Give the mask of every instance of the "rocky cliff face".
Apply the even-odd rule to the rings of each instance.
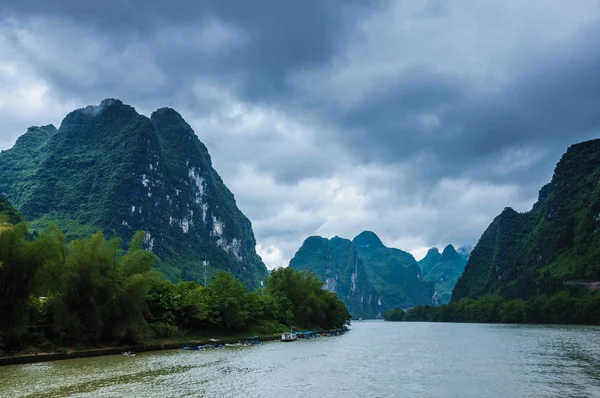
[[[375,234],[366,230],[351,241],[337,237],[330,240],[320,237],[309,237],[304,243],[290,263],[291,268],[299,270],[311,270],[324,282],[327,289],[337,292],[339,297],[343,299],[351,313],[370,318],[380,316],[386,309],[398,307],[407,308],[421,304],[435,304],[433,283],[422,280],[420,267],[410,254],[397,249],[387,248]]]
[[[380,295],[384,304],[388,308],[408,308],[418,305],[426,305],[437,304],[433,282],[424,280],[420,267],[412,255],[399,249],[389,248],[384,245],[375,233],[368,231],[364,231],[353,239],[353,243],[356,245],[359,256],[364,262],[367,276]]]
[[[566,284],[600,280],[600,140],[593,140],[571,146],[558,163],[551,182],[540,190],[539,199],[530,212],[518,213],[508,207],[495,219],[484,233],[472,252],[462,277],[458,280],[452,295],[452,301],[467,297],[475,298],[490,294],[497,294],[507,297],[528,297],[534,294],[553,293],[563,288]]]
[[[383,314],[381,301],[377,292],[370,283],[366,274],[363,261],[359,257],[356,248],[350,240],[337,237],[332,238],[331,240],[317,236],[313,236],[306,239],[303,244],[290,262],[290,267],[296,270],[307,271],[312,271],[325,283],[324,287],[328,290],[336,293],[345,303],[351,314],[365,318],[375,318]]]
[[[421,260],[418,263],[422,270],[424,279],[435,283],[435,287],[439,304],[444,304],[450,301],[452,291],[455,285],[457,280],[462,274],[466,265],[467,261],[464,256],[457,252],[453,245],[447,245],[441,254],[439,252],[437,248],[430,249],[425,257]]]
[[[210,155],[191,128],[175,110],[167,108],[158,109],[149,118],[137,113],[134,108],[114,99],[106,99],[99,105],[76,110],[66,116],[58,130],[52,126],[32,127],[18,140],[12,149],[0,153],[0,189],[35,227],[54,221],[70,238],[89,235],[101,229],[109,236],[119,236],[128,241],[136,230],[146,231],[146,247],[161,258],[159,269],[172,279],[203,281],[204,273],[202,262],[206,258],[210,263],[209,276],[218,269],[228,270],[250,286],[256,286],[268,272],[255,250],[255,240],[250,222],[237,207],[234,197],[212,166]]]

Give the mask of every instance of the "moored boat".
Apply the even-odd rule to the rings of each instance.
[[[223,343],[219,340],[212,338],[208,341],[211,343],[207,344],[206,343],[206,348],[211,349],[219,349],[224,347]]]
[[[264,343],[258,339],[260,338],[257,336],[250,336],[246,342],[247,345],[260,345]]]
[[[297,340],[297,336],[295,333],[291,332],[286,332],[282,334],[281,337],[282,342],[286,342],[295,341]]]

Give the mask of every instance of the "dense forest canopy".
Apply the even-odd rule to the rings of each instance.
[[[138,231],[124,251],[118,238],[107,240],[100,231],[88,239],[78,239],[67,243],[59,228],[52,226],[36,235],[30,233],[25,223],[13,224],[2,222],[0,228],[0,351],[53,349],[58,346],[139,343],[158,337],[170,337],[212,332],[248,331],[254,333],[271,333],[285,330],[292,326],[299,328],[328,328],[341,327],[351,318],[345,306],[334,294],[323,289],[323,284],[312,274],[284,269],[274,271],[264,290],[251,291],[238,279],[224,271],[218,272],[207,286],[182,281],[174,283],[165,279],[152,268],[158,257],[143,249],[144,234]]]
[[[555,295],[549,296],[544,295],[532,296],[526,300],[520,299],[507,299],[497,296],[489,296],[477,299],[462,299],[439,307],[429,306],[417,306],[405,312],[400,309],[390,310],[385,313],[385,319],[389,321],[455,322],[498,323],[532,323],[555,324],[600,324],[600,293],[591,291],[572,290],[574,291],[563,291]]]

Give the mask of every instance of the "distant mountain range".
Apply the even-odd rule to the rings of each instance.
[[[306,239],[290,263],[292,269],[313,271],[324,282],[327,289],[337,292],[339,297],[343,299],[351,313],[366,318],[380,317],[386,309],[398,307],[407,308],[423,304],[436,304],[434,282],[424,280],[421,269],[412,255],[401,250],[386,247],[373,231],[365,231],[355,237],[352,241],[338,237],[330,239],[314,236]]]
[[[146,232],[145,246],[161,258],[158,268],[171,279],[203,281],[203,262],[205,258],[210,262],[209,275],[219,269],[227,270],[253,288],[268,274],[266,268],[255,250],[256,243],[250,222],[238,208],[233,195],[213,168],[208,150],[184,119],[172,108],[160,108],[149,117],[138,114],[134,108],[114,99],[106,99],[98,105],[76,110],[66,116],[58,129],[51,125],[30,128],[17,141],[13,148],[0,152],[0,190],[36,229],[51,222],[57,224],[69,238],[88,236],[101,229],[109,237],[119,236],[128,241],[138,229]]]
[[[356,290],[346,288],[346,281],[354,281],[354,274],[334,257],[325,258],[314,252],[305,243],[289,265],[296,269],[311,269],[347,302],[352,311],[368,317],[383,310],[396,307],[407,308],[422,304],[441,304],[466,298],[477,298],[493,295],[509,298],[526,298],[542,294],[552,295],[565,289],[581,288],[598,290],[600,285],[600,138],[571,146],[556,166],[551,182],[540,190],[538,200],[529,212],[519,213],[508,207],[493,220],[474,248],[462,247],[457,250],[451,245],[446,246],[441,254],[437,248],[430,249],[425,257],[417,263],[411,255],[400,250],[386,247],[374,233],[365,231],[351,241],[335,238],[330,241],[344,241],[344,247],[355,252],[362,285],[381,305],[365,308],[362,301],[355,299]],[[309,257],[315,261],[305,261]]]
[[[465,255],[469,250],[463,247],[460,254],[452,245],[447,245],[441,254],[437,248],[430,249],[425,257],[421,260],[418,263],[422,270],[424,279],[434,282],[437,295],[437,300],[439,304],[449,303],[452,292],[458,278],[462,275],[468,259],[468,253],[465,259]]]
[[[367,318],[374,318],[383,313],[381,297],[367,276],[364,261],[359,257],[357,248],[350,240],[337,237],[330,239],[317,236],[312,236],[306,239],[289,264],[292,269],[301,270],[312,270],[325,284],[325,288],[333,292],[337,292],[339,297],[343,299],[351,313]]]
[[[507,207],[493,221],[483,234],[472,252],[463,274],[458,280],[452,295],[452,301],[468,298],[477,298],[488,295],[499,295],[506,298],[525,298],[539,294],[553,294],[570,286],[597,286],[596,282],[600,281],[600,140],[596,139],[571,146],[557,164],[551,182],[540,189],[538,200],[529,212],[519,213]]]

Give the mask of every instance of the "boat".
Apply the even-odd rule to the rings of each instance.
[[[205,346],[206,348],[213,349],[219,349],[224,347],[223,343],[217,339],[211,338],[209,341],[211,342]]]
[[[196,351],[205,350],[205,346],[203,345],[198,345],[196,346],[185,346],[184,345],[183,350],[194,350]]]
[[[284,342],[296,341],[297,340],[297,336],[295,333],[291,332],[286,332],[281,335],[281,341]]]
[[[130,351],[126,351],[128,352],[122,352],[123,357],[124,356],[131,357],[135,357],[136,354]]]
[[[250,336],[246,342],[247,345],[260,345],[264,343],[258,339],[260,338],[257,336]]]
[[[236,342],[238,343],[227,343],[226,342],[225,347],[235,347],[246,346],[247,344],[240,342]]]
[[[296,335],[298,340],[307,340],[312,339],[318,337],[320,337],[320,335],[313,331],[308,331],[304,332],[295,332]]]

